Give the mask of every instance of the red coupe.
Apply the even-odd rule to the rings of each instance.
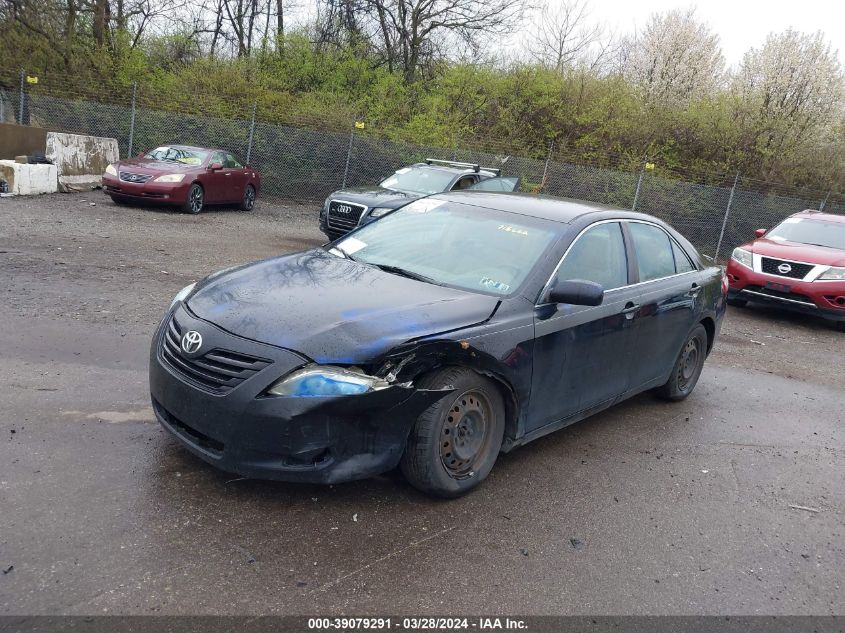
[[[792,215],[771,230],[757,229],[757,239],[734,250],[727,268],[730,304],[741,306],[751,301],[764,303],[807,314],[818,315],[836,323],[838,328],[845,331],[845,216],[808,210]]]
[[[177,145],[160,146],[145,154],[109,165],[102,179],[103,189],[117,204],[135,201],[147,201],[179,206],[185,212],[197,214],[207,205],[218,204],[239,204],[244,211],[253,209],[260,186],[260,175],[254,168],[240,163],[232,153],[224,150]]]

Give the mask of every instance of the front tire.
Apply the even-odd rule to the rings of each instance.
[[[421,414],[412,428],[400,464],[402,472],[411,485],[424,492],[441,497],[452,498],[465,494],[479,485],[491,471],[500,451],[505,428],[505,409],[501,394],[493,382],[466,368],[451,367],[430,374],[418,382],[417,387],[432,389],[454,388],[454,392],[433,405]]]
[[[728,305],[731,306],[741,308],[747,305],[748,301],[744,299],[733,298],[729,298],[727,301]]]
[[[189,189],[186,201],[183,206],[183,211],[190,214],[198,214],[202,211],[204,204],[204,192],[202,186],[197,183],[193,183]]]
[[[121,197],[113,195],[110,195],[110,197],[115,204],[121,206],[125,206],[129,203],[128,202],[127,200]]]
[[[256,191],[254,185],[247,185],[244,191],[244,194],[240,205],[240,209],[244,211],[252,211],[254,207],[256,199]]]
[[[667,382],[654,390],[655,394],[664,399],[672,401],[681,401],[690,395],[695,387],[700,376],[707,354],[707,332],[702,325],[698,324],[688,336],[673,367],[671,376]]]

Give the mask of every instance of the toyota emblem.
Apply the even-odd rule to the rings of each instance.
[[[784,262],[779,265],[777,269],[781,274],[785,275],[791,272],[792,268],[790,264]]]
[[[198,351],[202,345],[202,337],[200,333],[192,330],[185,333],[181,340],[181,347],[184,352],[188,354],[192,354]]]

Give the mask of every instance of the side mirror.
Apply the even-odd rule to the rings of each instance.
[[[549,294],[549,301],[556,303],[564,303],[574,305],[593,306],[597,306],[601,304],[603,300],[604,290],[600,284],[586,280],[579,280],[572,280],[558,281]]]
[[[141,158],[145,156],[145,153],[142,151],[138,153],[137,157]]]
[[[757,229],[755,232],[756,238],[760,238],[764,237],[768,230],[766,229]]]
[[[216,171],[221,170],[223,169],[223,165],[219,162],[215,162],[215,163],[210,164],[208,169],[211,171]]]

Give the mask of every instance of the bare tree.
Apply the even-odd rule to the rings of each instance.
[[[545,3],[540,7],[534,19],[531,38],[528,44],[528,50],[536,61],[559,71],[572,64],[589,50],[598,41],[602,34],[602,28],[599,24],[588,25],[588,0],[564,0],[554,8]]]
[[[642,33],[629,39],[625,48],[623,73],[627,79],[642,90],[647,101],[663,103],[685,103],[695,97],[713,92],[722,82],[724,71],[724,59],[721,53],[718,36],[713,33],[707,25],[696,20],[694,9],[684,10],[672,10],[663,14],[653,14]]]
[[[525,7],[525,0],[359,0],[362,11],[361,17],[364,22],[358,30],[373,42],[391,69],[401,68],[407,82],[413,82],[418,76],[420,69],[439,57],[443,51],[458,50],[462,47],[477,48],[484,36],[502,34],[512,27],[522,15]],[[340,0],[349,5],[351,0]]]

